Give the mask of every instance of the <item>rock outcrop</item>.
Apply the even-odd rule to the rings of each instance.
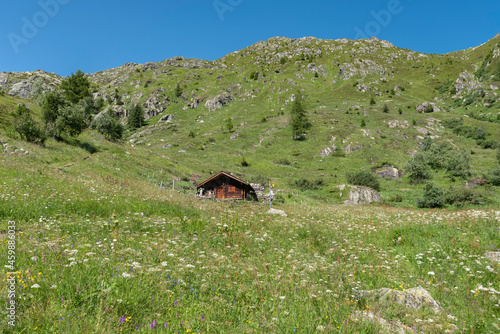
[[[420,113],[426,113],[437,112],[441,111],[441,109],[437,107],[435,103],[424,102],[416,107],[416,111]]]
[[[397,167],[387,165],[382,167],[375,170],[374,173],[378,175],[383,178],[396,179],[402,177],[403,174]]]
[[[381,198],[380,194],[375,190],[367,187],[355,186],[348,186],[351,188],[349,194],[349,200],[344,201],[344,205],[351,205],[368,204],[374,202],[380,202]]]
[[[371,301],[387,305],[393,304],[395,302],[408,308],[417,309],[425,306],[437,312],[441,311],[442,309],[440,305],[431,295],[428,291],[421,287],[417,287],[404,290],[405,291],[383,288],[376,290],[362,290],[354,291],[357,295]]]
[[[230,103],[232,100],[232,98],[230,94],[224,91],[214,97],[207,100],[204,106],[210,110],[208,111],[214,111],[220,109],[226,104]]]

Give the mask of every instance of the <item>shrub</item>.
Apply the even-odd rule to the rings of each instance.
[[[39,124],[32,118],[31,111],[25,104],[19,104],[14,114],[13,127],[15,131],[19,134],[21,138],[29,142],[38,144],[43,145],[46,139],[46,135]]]
[[[346,173],[346,178],[348,183],[350,184],[369,187],[378,191],[380,190],[380,185],[378,179],[377,180],[378,177],[371,173],[367,171],[357,171],[359,172],[350,173]]]
[[[361,128],[365,128],[366,127],[366,123],[364,119],[361,120],[361,125],[360,126]]]
[[[95,130],[104,135],[107,139],[114,140],[121,139],[123,135],[124,129],[123,125],[120,123],[119,118],[110,110],[108,110],[102,114],[95,117],[91,124],[91,128]]]
[[[445,202],[444,195],[444,190],[440,187],[432,183],[425,184],[423,198],[417,198],[417,206],[420,208],[438,208],[443,207]]]
[[[369,104],[371,105],[375,105],[376,103],[373,97],[371,97],[370,100]]]
[[[176,86],[174,93],[175,96],[177,97],[181,97],[182,93],[182,90],[179,84],[179,82]]]
[[[285,204],[285,199],[281,194],[277,194],[279,195],[276,195],[272,202],[274,203],[272,204]]]
[[[286,158],[281,158],[274,160],[274,163],[278,165],[292,166],[291,165],[293,164]]]
[[[66,106],[60,109],[60,114],[56,120],[55,125],[53,132],[56,138],[60,138],[62,135],[66,134],[70,136],[77,136],[81,133],[88,127],[90,120],[90,115],[86,111],[84,105],[80,104],[70,106]]]
[[[385,113],[389,113],[389,108],[385,103],[382,109],[382,112]]]
[[[463,125],[463,118],[459,117],[461,118],[452,119],[443,121],[442,123],[446,128],[453,129]]]
[[[398,203],[402,202],[403,199],[401,195],[399,194],[395,194],[397,195],[392,196],[390,199],[391,202],[395,202]]]
[[[244,167],[248,167],[251,165],[246,161],[247,160],[243,157],[241,161],[241,166]]]
[[[470,155],[463,151],[450,150],[446,156],[444,163],[444,166],[449,174],[453,176],[463,177],[467,176],[470,168]]]
[[[292,187],[298,188],[302,190],[314,190],[319,188],[320,187],[324,184],[324,180],[319,179],[312,181],[308,179],[304,178],[302,178],[292,182]]]
[[[447,143],[441,143],[437,144],[433,143],[429,148],[429,149],[425,151],[425,159],[428,165],[435,169],[443,168],[446,167],[446,162],[445,158],[448,154],[454,150],[453,146]]]
[[[497,168],[492,170],[488,173],[487,178],[489,182],[490,183],[495,186],[500,186],[500,168]]]
[[[458,206],[462,206],[467,203],[476,204],[481,204],[481,195],[480,195],[469,188],[461,186],[463,187],[451,187],[446,191],[445,196],[445,203],[452,205],[454,204]]]
[[[405,168],[407,174],[410,182],[414,183],[418,183],[431,178],[431,169],[427,163],[425,156],[419,152],[414,157],[409,160]]]
[[[341,151],[343,150],[339,147],[336,147],[333,153],[332,154],[333,157],[346,157],[346,155],[344,151]]]

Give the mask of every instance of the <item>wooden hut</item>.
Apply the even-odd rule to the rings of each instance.
[[[250,184],[226,172],[222,171],[197,185],[197,196],[204,198],[212,198],[225,200],[228,199],[257,200],[257,197],[254,190]]]

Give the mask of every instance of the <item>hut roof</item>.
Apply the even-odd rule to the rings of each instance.
[[[198,188],[215,179],[223,175],[224,175],[233,179],[243,184],[251,187],[251,185],[249,183],[242,180],[234,176],[229,173],[222,171],[220,172],[206,180],[201,183],[197,185],[197,189]]]

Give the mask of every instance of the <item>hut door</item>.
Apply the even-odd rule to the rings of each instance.
[[[225,197],[225,187],[223,186],[216,188],[216,193],[215,198],[220,199],[224,199]]]

